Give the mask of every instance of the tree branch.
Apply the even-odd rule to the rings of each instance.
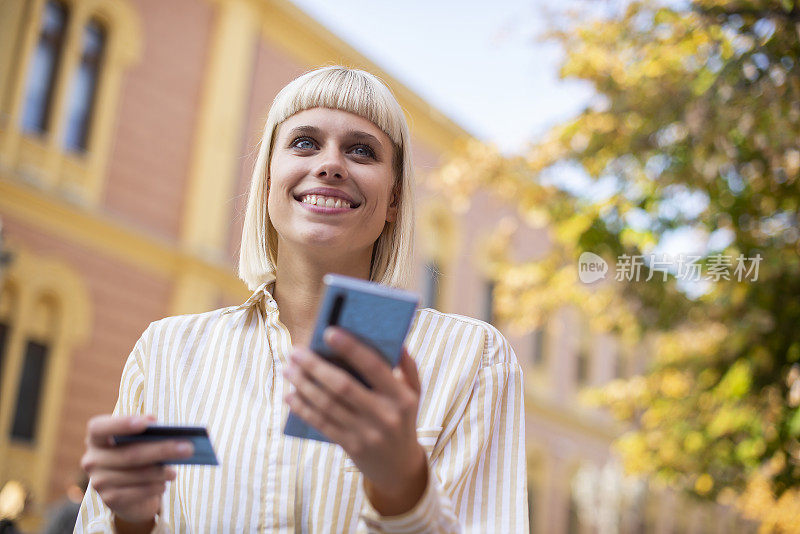
[[[785,19],[795,23],[800,22],[800,10],[796,4],[789,11],[778,8],[766,8],[760,9],[756,8],[712,6],[713,7],[704,7],[693,5],[692,10],[697,13],[708,16],[717,16],[722,15],[730,17],[734,15],[747,16],[753,16],[757,18],[770,18],[775,17]]]

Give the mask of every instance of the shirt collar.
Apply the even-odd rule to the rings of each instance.
[[[228,313],[261,305],[262,309],[264,308],[263,304],[271,305],[269,307],[277,307],[271,294],[274,290],[275,274],[270,272],[265,278],[263,283],[257,287],[248,299],[243,303],[237,306],[227,308],[223,313]]]

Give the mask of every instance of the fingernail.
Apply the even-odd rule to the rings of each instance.
[[[337,342],[338,338],[336,331],[333,327],[327,327],[324,332],[323,337],[324,341],[328,344],[332,344]]]
[[[177,445],[176,449],[178,453],[183,455],[185,454],[187,455],[192,453],[193,451],[193,447],[191,443],[183,442]]]
[[[302,351],[301,350],[297,350],[292,353],[292,358],[297,361],[300,362],[304,361],[307,359],[307,355]]]
[[[146,425],[150,422],[146,417],[136,417],[132,419],[131,418],[129,425],[131,428],[136,429],[140,428]]]

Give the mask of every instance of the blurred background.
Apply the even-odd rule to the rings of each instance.
[[[509,337],[525,374],[530,531],[540,533],[659,533],[800,532],[800,72],[800,8],[794,0],[513,0],[492,5],[484,2],[373,2],[302,0],[1,0],[0,5],[0,484],[0,531],[69,532],[86,483],[79,466],[88,418],[114,407],[122,367],[135,342],[152,320],[242,303],[250,294],[234,274],[246,194],[261,128],[272,98],[286,83],[309,68],[336,63],[365,69],[387,81],[409,117],[419,187],[415,287],[429,307],[491,321]]]

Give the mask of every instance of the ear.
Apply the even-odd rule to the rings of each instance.
[[[399,185],[393,188],[392,195],[389,205],[387,208],[386,221],[391,223],[395,221],[397,217],[397,213],[399,206],[400,196]]]

